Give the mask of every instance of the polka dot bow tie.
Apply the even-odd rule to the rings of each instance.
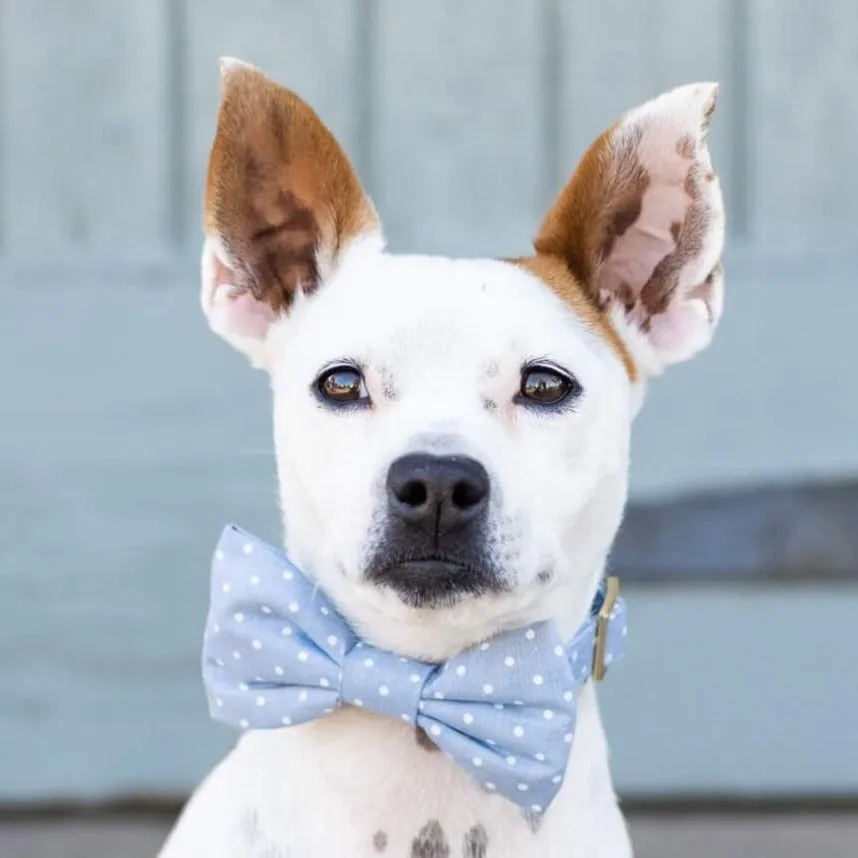
[[[573,740],[577,692],[591,676],[600,680],[607,666],[623,655],[626,633],[625,603],[617,596],[616,579],[609,579],[601,589],[589,617],[571,642],[565,646],[551,620],[500,634],[439,665],[405,658],[362,642],[318,586],[299,572],[281,551],[231,525],[223,533],[213,561],[211,606],[204,641],[203,672],[212,718],[243,729],[267,729],[295,725],[325,716],[341,705],[361,707],[419,727],[487,791],[494,792],[535,813],[543,813],[560,789]]]

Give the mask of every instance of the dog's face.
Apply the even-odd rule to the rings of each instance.
[[[630,424],[642,400],[645,379],[706,346],[720,314],[722,290],[719,260],[724,233],[721,197],[704,141],[716,88],[705,84],[675,90],[629,114],[596,142],[542,224],[532,257],[514,260],[460,260],[385,254],[377,217],[337,143],[305,103],[248,66],[228,62],[207,190],[202,304],[213,328],[270,374],[274,398],[275,438],[287,542],[293,558],[320,581],[370,640],[434,657],[528,618],[557,614],[560,600],[580,616],[592,595],[625,504]]]

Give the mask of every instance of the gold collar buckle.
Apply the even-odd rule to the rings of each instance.
[[[601,682],[605,677],[607,670],[605,659],[608,629],[613,610],[619,595],[620,587],[618,577],[608,577],[606,583],[605,596],[598,615],[596,628],[592,674],[594,681]]]

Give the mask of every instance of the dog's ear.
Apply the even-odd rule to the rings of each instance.
[[[264,366],[264,344],[270,324],[289,309],[299,294],[311,294],[331,275],[341,254],[356,237],[381,235],[377,216],[350,163],[330,132],[307,104],[248,64],[226,59],[221,61],[222,93],[205,194],[205,241],[202,264],[202,306],[212,328],[259,366]]]
[[[720,260],[724,236],[723,201],[706,143],[708,125],[716,103],[716,84],[695,84],[672,90],[625,115],[593,143],[543,222],[534,244],[537,253],[561,258],[590,299],[608,314],[644,374],[658,374],[668,364],[687,359],[709,344],[722,310],[723,282]]]

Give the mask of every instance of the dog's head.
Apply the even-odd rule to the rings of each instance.
[[[270,374],[273,391],[276,452],[288,546],[294,559],[322,583],[349,617],[374,643],[436,658],[509,625],[551,614],[572,625],[580,620],[594,591],[626,500],[629,427],[641,403],[646,379],[708,345],[722,308],[721,252],[724,232],[722,200],[706,146],[706,130],[715,102],[715,85],[691,85],[669,92],[626,115],[594,143],[540,226],[530,258],[502,260],[466,260],[386,254],[377,214],[340,147],[313,111],[295,95],[243,63],[224,61],[222,99],[206,188],[202,305],[213,329]]]

